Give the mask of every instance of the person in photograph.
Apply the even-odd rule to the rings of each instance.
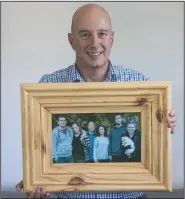
[[[73,147],[72,152],[73,158],[75,163],[81,163],[88,162],[89,160],[89,155],[90,141],[85,131],[81,129],[81,127],[75,123],[72,126],[73,132],[74,132],[73,136],[72,147]]]
[[[97,136],[94,141],[93,156],[94,161],[95,163],[102,162],[109,162],[108,147],[109,149],[109,140],[107,136],[107,131],[105,127],[106,126],[100,125],[99,126],[97,129]]]
[[[115,162],[122,162],[123,160],[122,155],[122,151],[120,143],[121,141],[122,133],[126,131],[126,127],[124,126],[122,122],[122,118],[121,114],[117,114],[116,116],[115,114],[115,126],[111,128],[109,135],[109,157],[110,161]]]
[[[136,127],[136,123],[132,122],[130,122],[127,124],[127,128],[126,132],[123,133],[122,138],[122,142],[123,156],[124,161],[136,162],[140,162],[141,160],[141,137],[140,132]],[[127,138],[127,145],[126,148],[123,139],[127,137],[128,139],[129,137],[129,141]],[[133,142],[134,144],[135,149],[133,151]]]
[[[89,156],[89,161],[87,162],[92,163],[94,162],[93,155],[94,141],[95,137],[96,139],[95,123],[92,121],[91,120],[88,124],[88,128],[87,135],[88,136],[90,141]]]
[[[123,161],[128,161],[128,158],[130,158],[132,153],[135,151],[135,147],[134,143],[129,137],[125,136],[124,135],[121,139],[121,148],[123,149],[122,153]]]
[[[72,143],[73,133],[71,128],[66,126],[67,122],[65,117],[64,116],[60,116],[59,118],[58,116],[57,122],[58,126],[52,130],[52,154],[54,162],[55,163],[69,163],[73,162],[72,153]]]

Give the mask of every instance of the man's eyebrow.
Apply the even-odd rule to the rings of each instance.
[[[105,29],[101,29],[97,31],[104,32],[109,32],[109,30]]]
[[[85,29],[81,29],[80,31],[79,29],[79,34],[82,33],[89,32],[89,31]]]
[[[79,34],[83,33],[92,32],[86,29],[81,29],[80,31],[79,29]],[[109,32],[109,30],[105,29],[99,29],[98,32]]]

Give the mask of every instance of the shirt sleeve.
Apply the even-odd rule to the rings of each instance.
[[[90,146],[90,141],[88,137],[84,138],[81,142],[84,147],[89,148]]]
[[[94,140],[93,154],[93,159],[96,160],[97,160],[97,155],[96,151],[97,147],[97,136]]]
[[[46,74],[42,76],[38,83],[49,83],[49,80],[48,76],[50,76]]]
[[[56,151],[57,145],[57,141],[56,130],[53,130],[52,135],[52,156],[53,158],[57,158],[57,149]]]
[[[112,149],[111,151],[112,147],[112,131],[110,129],[110,132],[108,136],[109,145],[108,150],[109,157],[110,156],[112,156]]]

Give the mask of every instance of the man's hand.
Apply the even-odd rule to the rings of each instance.
[[[167,118],[167,122],[168,128],[171,128],[171,133],[173,134],[175,132],[176,122],[176,113],[175,109],[172,108],[170,114],[169,112],[169,117]]]
[[[35,191],[33,191],[30,193],[26,194],[28,198],[38,198],[45,199],[49,197],[50,195],[50,193],[44,192],[43,188],[41,187],[37,187]],[[23,188],[23,180],[21,180],[16,186],[16,189],[19,193]]]
[[[95,163],[99,163],[98,160],[94,159],[94,161]]]
[[[59,157],[55,157],[54,159],[57,164],[58,158]]]

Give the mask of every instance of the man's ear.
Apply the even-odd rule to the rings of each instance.
[[[114,31],[112,31],[112,38],[111,45],[113,45],[114,41]]]
[[[68,33],[68,40],[70,44],[74,51],[74,41],[72,33]]]

